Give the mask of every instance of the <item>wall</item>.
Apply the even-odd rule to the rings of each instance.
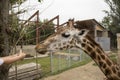
[[[110,38],[106,37],[96,37],[95,39],[98,44],[100,44],[100,46],[101,46],[103,50],[108,51],[110,51]]]

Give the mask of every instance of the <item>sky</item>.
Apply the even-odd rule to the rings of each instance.
[[[59,15],[60,19],[60,23],[63,23],[67,21],[68,19],[73,18],[76,20],[81,20],[92,19],[96,19],[97,21],[101,21],[106,14],[102,11],[105,10],[109,10],[109,9],[108,5],[103,1],[105,0],[43,0],[43,2],[41,3],[38,2],[38,0],[28,0],[26,1],[21,5],[20,6],[20,7],[16,9],[20,10],[23,9],[27,9],[27,12],[20,15],[19,14],[21,20],[22,19],[26,20],[27,19],[38,10],[40,11],[39,18],[41,19],[39,20],[50,19],[58,15]]]

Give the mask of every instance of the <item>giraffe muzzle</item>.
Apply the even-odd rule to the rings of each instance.
[[[35,48],[36,52],[40,54],[45,54],[47,51],[46,47],[42,45],[37,45]]]
[[[40,54],[44,54],[48,51],[45,49],[38,49],[40,50],[35,50]]]

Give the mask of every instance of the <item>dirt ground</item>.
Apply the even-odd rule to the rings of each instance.
[[[64,72],[57,75],[52,76],[44,78],[43,80],[103,80],[105,77],[103,73],[102,73],[98,67],[99,66],[94,66],[93,64],[95,63],[93,61],[83,66],[71,69],[72,70],[68,70]]]

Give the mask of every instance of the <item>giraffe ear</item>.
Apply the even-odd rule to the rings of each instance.
[[[85,29],[81,29],[79,33],[78,34],[78,35],[83,36],[87,35],[89,31],[90,30]]]

